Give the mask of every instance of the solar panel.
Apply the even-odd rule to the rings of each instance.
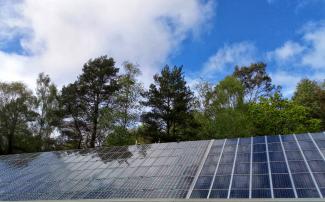
[[[49,152],[0,156],[0,200],[40,200],[89,199],[156,198],[249,198],[323,198],[325,194],[325,133],[265,136],[219,140],[170,143],[116,147],[106,147],[93,149]]]
[[[193,142],[170,143],[104,148],[83,150],[50,152],[27,154],[0,156],[0,200],[71,199],[132,198],[185,198],[209,142],[210,141],[197,141]]]
[[[220,158],[213,176],[209,178],[210,189],[208,191],[204,186],[204,195],[191,194],[190,198],[323,198],[325,193],[325,133],[319,133],[309,134],[289,135],[263,136],[248,138],[239,138],[236,145],[236,139],[225,140],[224,148],[221,151]],[[196,193],[202,191],[198,189],[193,189]],[[204,171],[199,176],[207,174]],[[213,157],[208,157],[207,161]],[[209,153],[209,156],[214,154]]]

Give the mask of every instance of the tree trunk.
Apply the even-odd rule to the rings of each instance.
[[[12,134],[9,134],[8,137],[8,143],[7,154],[12,154],[13,150],[13,138]]]
[[[15,131],[17,122],[17,118],[15,118],[14,117],[13,121],[12,125],[13,124],[9,131],[8,138],[8,147],[7,152],[8,154],[12,154],[13,153],[14,139]]]
[[[81,130],[80,129],[76,118],[72,118],[74,119],[74,124],[76,129],[78,133],[79,139],[78,144],[78,148],[76,149],[81,149],[82,135]]]
[[[99,106],[98,99],[96,99],[96,102],[94,108],[95,106],[93,117],[94,115],[93,120],[93,129],[91,137],[90,147],[93,148],[95,147],[96,138],[97,134],[97,130],[98,118],[98,114]]]

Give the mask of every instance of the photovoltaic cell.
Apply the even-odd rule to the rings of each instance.
[[[252,178],[252,185],[253,189],[270,188],[269,175],[253,175]]]
[[[231,176],[229,175],[224,175],[222,176],[216,176],[215,179],[214,183],[212,187],[212,189],[228,189],[230,182],[230,180]]]
[[[320,197],[316,189],[297,189],[297,193],[299,198],[318,198]]]
[[[236,190],[231,190],[230,194],[230,198],[249,198],[249,190],[247,189],[242,190],[242,189],[237,190],[235,189]]]
[[[236,162],[245,163],[250,162],[250,155],[251,157],[250,153],[237,153],[237,157]]]
[[[180,198],[184,198],[193,180],[209,141],[199,141],[197,142],[165,143],[157,145],[139,145],[131,146],[68,151],[51,152],[4,156],[0,156],[0,194],[3,199],[10,200],[44,200],[51,199],[55,200],[64,199],[141,198],[171,197]]]
[[[293,178],[296,188],[314,188],[315,186],[311,177],[311,174],[309,173],[300,173],[298,174],[292,174]]]
[[[264,174],[268,173],[268,167],[267,163],[263,162],[264,163],[253,163],[252,166],[252,170],[253,174]]]
[[[233,178],[232,185],[232,189],[249,189],[249,182],[250,176],[248,175],[234,175]]]
[[[282,151],[282,148],[280,143],[268,143],[268,149],[270,152],[277,151],[275,152],[279,151]]]
[[[270,162],[270,166],[272,174],[273,173],[288,173],[288,171],[287,166],[285,162]]]
[[[193,190],[192,195],[191,193],[191,198],[207,198],[209,190]]]
[[[252,198],[271,198],[271,193],[270,189],[253,189],[252,192]]]
[[[283,135],[208,141],[200,141],[127,146],[123,147],[105,147],[94,149],[49,152],[0,156],[0,200],[47,200],[96,199],[141,198],[183,198],[187,197],[201,199],[210,198],[279,198],[319,198],[325,195],[325,133],[309,133],[297,135]]]
[[[228,190],[211,190],[210,197],[208,198],[227,198]]]
[[[294,192],[293,189],[274,189],[274,197],[277,198],[295,198]]]
[[[272,174],[272,178],[273,188],[292,188],[292,187],[290,179],[289,174]]]
[[[290,161],[288,162],[289,164],[289,168],[290,168],[292,173],[303,173],[308,172],[308,169],[304,161]]]

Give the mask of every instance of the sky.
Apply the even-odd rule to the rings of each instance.
[[[60,87],[76,80],[82,69],[83,64],[91,58],[106,55],[115,59],[119,68],[124,61],[129,61],[138,65],[142,73],[139,79],[147,86],[153,81],[152,76],[160,71],[163,66],[183,65],[186,79],[189,85],[193,86],[201,80],[205,80],[216,83],[233,72],[235,65],[246,66],[255,62],[263,62],[267,64],[267,71],[271,76],[274,84],[282,86],[284,96],[289,97],[293,95],[296,85],[303,77],[319,81],[325,80],[325,0],[174,0],[170,1],[162,0],[80,0],[76,1],[56,0],[0,0],[0,81],[8,82],[13,81],[21,81],[26,83],[30,89],[34,89],[37,76],[41,71],[49,74],[53,81]]]

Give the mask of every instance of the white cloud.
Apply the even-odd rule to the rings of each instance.
[[[321,69],[325,71],[325,25],[323,25],[323,26],[306,33],[304,36],[304,40],[305,40],[307,44],[310,44],[310,48],[307,53],[306,53],[302,59],[302,64],[308,66],[309,66],[315,69]]]
[[[279,71],[270,74],[272,81],[275,85],[280,85],[282,88],[282,92],[285,97],[291,97],[293,94],[295,90],[297,83],[304,77],[301,75],[293,75],[292,72],[288,72],[279,70]]]
[[[33,86],[36,75],[40,72],[46,72],[60,85],[73,81],[80,72],[83,64],[90,58],[106,54],[113,57],[119,62],[126,60],[139,64],[143,74],[141,80],[147,84],[151,81],[153,75],[185,38],[192,34],[196,34],[210,19],[214,5],[211,1],[204,3],[199,0],[176,0],[172,1],[158,0],[136,0],[132,1],[122,0],[111,1],[101,0],[82,0],[76,1],[54,0],[44,0],[38,1],[28,0],[4,4],[0,4],[0,46],[8,37],[23,36],[20,40],[21,45],[24,49],[25,55],[10,54],[0,51],[0,80],[10,81],[15,80],[21,80]]]
[[[285,42],[282,46],[268,53],[267,54],[269,60],[277,63],[281,68],[277,68],[271,76],[274,83],[283,87],[283,91],[285,96],[289,97],[293,95],[296,86],[299,81],[303,78],[307,78],[318,81],[323,81],[325,77],[325,23],[307,23],[302,30],[302,37],[299,43],[297,42],[289,41]],[[286,68],[282,68],[284,65],[288,66]]]
[[[268,58],[270,59],[274,59],[278,62],[286,62],[293,59],[304,51],[305,47],[302,46],[298,43],[297,42],[287,41],[280,47],[271,52],[267,53]]]
[[[277,62],[278,64],[282,64],[286,63],[288,64],[300,66],[302,69],[307,67],[316,70],[320,70],[325,71],[325,23],[307,23],[302,30],[302,37],[300,41],[301,42],[287,41],[280,47],[275,49],[276,50],[271,51],[266,54],[268,59]]]
[[[252,43],[246,42],[241,42],[239,43],[235,43],[228,45],[226,45],[222,48],[218,50],[215,54],[210,57],[204,65],[203,68],[203,75],[210,76],[214,73],[223,71],[227,68],[234,68],[235,65],[248,65],[251,63],[256,61],[256,48]]]

